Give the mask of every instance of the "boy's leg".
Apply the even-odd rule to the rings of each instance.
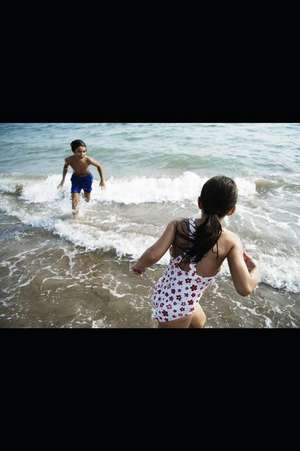
[[[80,178],[74,174],[73,174],[71,178],[71,186],[72,206],[72,213],[75,218],[78,214],[78,205],[80,198],[80,193],[81,189],[80,182]]]
[[[15,192],[18,196],[22,194],[23,189],[23,185],[21,184],[17,184],[15,187]]]
[[[197,302],[195,308],[195,309],[193,312],[191,321],[189,327],[192,328],[203,328],[205,324],[206,320],[206,316],[203,310],[199,304]]]
[[[90,200],[90,196],[91,196],[93,177],[91,173],[84,178],[83,183],[84,197],[86,202],[89,202]]]
[[[78,205],[80,198],[80,194],[76,192],[72,193],[72,212],[73,216],[77,216],[78,214]]]
[[[84,191],[84,197],[86,202],[89,202],[90,200],[90,198],[91,192],[88,192]]]

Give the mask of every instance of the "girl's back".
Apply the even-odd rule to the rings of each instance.
[[[222,232],[220,237],[217,242],[197,264],[196,269],[198,274],[203,277],[214,277],[220,270],[221,266],[237,239],[236,235],[232,232],[226,229],[222,228]],[[186,252],[193,246],[195,230],[201,223],[201,219],[185,218],[178,221],[176,225],[176,232],[174,242],[170,250],[171,256],[175,258],[180,255],[183,257]],[[180,265],[181,269],[188,270],[190,262],[183,260]]]

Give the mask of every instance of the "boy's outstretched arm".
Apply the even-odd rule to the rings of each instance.
[[[176,227],[177,221],[175,220],[170,222],[161,236],[152,246],[147,249],[135,264],[132,268],[133,271],[139,274],[143,273],[147,267],[149,267],[160,260],[163,255],[167,252],[171,245],[174,241],[176,231]]]
[[[89,163],[97,168],[98,172],[100,176],[100,184],[99,184],[103,190],[104,189],[106,185],[105,186],[105,181],[103,173],[103,170],[99,162],[90,157],[88,157]]]
[[[62,180],[58,186],[57,187],[57,188],[61,188],[63,186],[65,179],[68,169],[69,163],[68,164],[68,160],[66,157],[65,162],[63,169],[63,175]]]

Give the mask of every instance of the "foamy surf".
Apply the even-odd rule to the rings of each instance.
[[[113,177],[109,177],[106,182],[107,188],[102,191],[99,186],[98,176],[94,176],[92,197],[102,202],[113,202],[127,204],[137,204],[154,202],[154,203],[190,201],[195,201],[200,193],[202,187],[208,178],[201,177],[193,172],[187,171],[177,177],[146,177],[142,176],[129,178],[125,177],[117,178]],[[71,184],[68,176],[62,189],[58,190],[57,187],[61,179],[61,175],[52,175],[40,180],[35,179],[24,181],[21,197],[25,201],[31,203],[38,203],[59,201],[66,196],[70,195]],[[241,196],[248,196],[255,195],[256,191],[256,187],[255,180],[239,178],[235,178]],[[14,179],[5,175],[0,184],[0,192],[15,192],[17,184],[20,184],[20,177]]]
[[[126,177],[120,178],[110,177],[107,181],[107,189],[102,191],[95,176],[93,184],[92,201],[88,205],[81,199],[79,217],[74,221],[71,211],[70,192],[71,185],[68,177],[61,191],[56,188],[62,176],[53,175],[42,178],[25,179],[20,193],[15,190],[20,181],[20,176],[3,176],[0,183],[0,190],[3,195],[0,200],[0,207],[6,214],[17,217],[23,224],[46,230],[57,236],[89,251],[101,250],[105,252],[113,250],[118,257],[137,259],[147,247],[151,246],[164,230],[165,222],[161,217],[161,226],[154,226],[145,219],[145,204],[159,205],[164,203],[177,205],[184,203],[188,216],[193,206],[195,214],[195,206],[198,194],[206,180],[195,173],[186,171],[177,177]],[[281,257],[284,250],[281,245],[286,235],[297,244],[294,228],[294,219],[290,223],[273,218],[272,210],[268,211],[263,200],[258,199],[257,186],[267,186],[267,183],[248,178],[236,178],[240,199],[237,213],[232,221],[233,230],[246,239],[249,250],[259,257],[263,282],[273,288],[294,293],[300,293],[300,267],[295,256]],[[276,244],[280,256],[275,258],[266,254],[266,245],[260,241],[262,236]],[[135,224],[122,208],[122,204],[125,208],[135,205],[141,209]],[[167,254],[158,263],[163,265],[167,264],[169,258]],[[226,218],[225,226],[231,227]],[[226,267],[223,274],[229,275]],[[120,205],[116,211],[114,205]],[[289,218],[288,211],[284,218]],[[292,214],[298,219],[297,214]]]
[[[300,271],[300,266],[298,257],[294,256],[272,256],[263,252],[258,249],[255,249],[249,252],[254,256],[259,266],[261,277],[261,282],[277,290],[285,291],[290,293],[299,294],[300,292],[300,281],[299,277]],[[223,266],[222,275],[227,278],[230,278],[230,271],[226,260]],[[247,252],[252,246],[246,246]]]

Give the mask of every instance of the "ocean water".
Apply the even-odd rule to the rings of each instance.
[[[169,259],[168,253],[141,278],[131,272],[132,264],[159,236],[171,219],[198,215],[197,198],[205,181],[212,176],[222,174],[235,178],[239,191],[237,211],[224,225],[240,236],[245,248],[259,263],[263,282],[247,299],[240,296],[234,291],[227,262],[213,287],[202,296],[201,304],[207,315],[207,327],[218,328],[245,327],[266,328],[299,328],[300,322],[300,124],[294,123],[233,123],[54,123],[1,123],[0,128],[0,327],[157,327],[152,319],[149,298],[152,286],[161,274]],[[71,213],[70,188],[70,168],[62,191],[56,188],[61,179],[64,158],[71,154],[69,143],[74,139],[82,139],[87,143],[88,153],[102,164],[107,182],[107,189],[101,192],[97,170],[91,167],[94,177],[91,203],[87,204],[81,199],[79,219],[73,220]],[[18,184],[24,187],[18,192]]]

